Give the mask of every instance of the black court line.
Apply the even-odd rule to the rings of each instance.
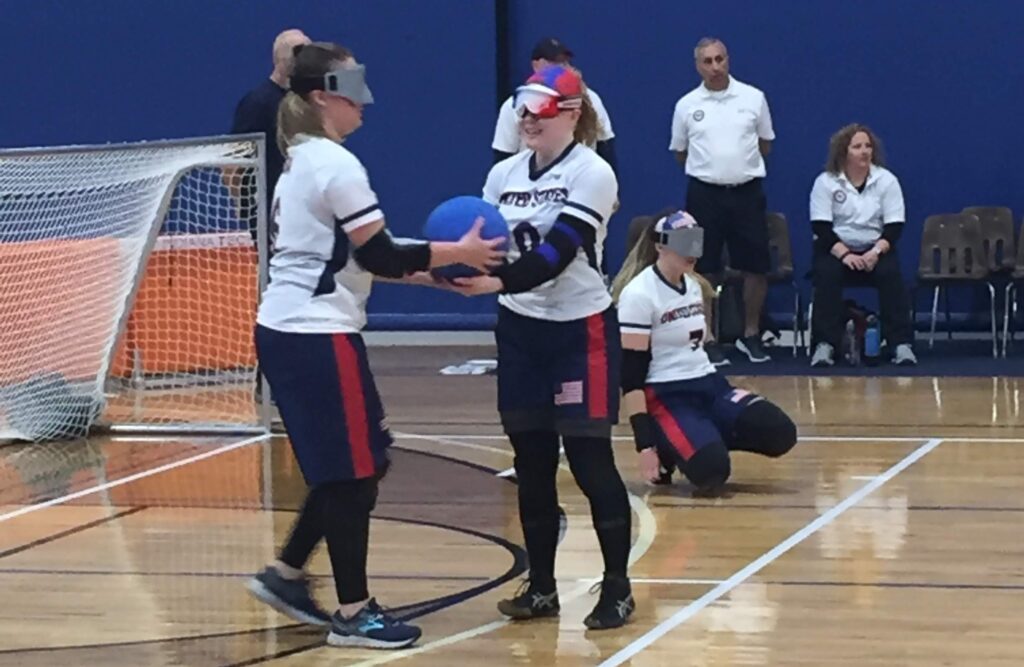
[[[919,423],[897,422],[859,422],[854,426],[859,432],[872,427],[882,428],[917,429],[929,432],[946,428],[970,428],[974,429],[983,428],[987,430],[1020,430],[1021,426],[1017,424],[965,423]],[[500,423],[486,421],[431,421],[413,420],[407,421],[389,419],[389,426],[413,427],[408,430],[416,431],[417,426],[431,427],[435,426],[454,427],[491,427],[496,433],[475,435],[500,435]],[[844,422],[817,422],[805,424],[798,423],[797,427],[830,428],[855,428],[848,420]],[[429,433],[417,433],[417,435],[429,436]],[[466,434],[459,437],[472,437],[473,434]],[[956,440],[955,436],[949,436],[950,440]]]
[[[233,572],[147,571],[85,570],[69,570],[18,568],[0,568],[0,575],[7,574],[23,574],[57,576],[120,576],[221,578],[248,578],[252,576],[253,572],[237,573]],[[474,581],[478,582],[489,581],[490,577],[480,576],[400,575],[385,574],[383,575],[370,575],[369,579],[376,580],[450,581]],[[333,579],[333,575],[327,574],[306,574],[308,579]]]
[[[527,570],[526,554],[524,548],[501,537],[459,526],[423,520],[373,515],[373,519],[441,528],[482,538],[506,549],[513,556],[513,563],[502,575],[465,590],[421,602],[389,608],[401,620],[408,621],[458,604],[504,584]],[[0,650],[0,655],[69,651],[79,651],[149,645],[171,644],[220,638],[249,636],[267,632],[276,632],[307,627],[300,624],[291,624],[249,630],[145,640],[84,645],[71,645],[22,649]],[[239,662],[227,664],[223,667],[247,667],[325,646],[325,640],[320,629],[309,628],[322,636],[316,642]],[[438,454],[416,450],[405,450],[412,453],[438,458],[495,475],[498,470]],[[291,508],[269,508],[273,511],[296,513],[299,509]],[[121,514],[133,513],[146,507],[138,507]],[[514,480],[502,480],[514,484]]]
[[[80,533],[91,528],[99,526],[109,522],[114,521],[147,509],[147,506],[137,506],[121,511],[109,516],[105,517],[82,524],[76,526],[10,549],[0,552],[0,558],[4,558],[66,537]]]
[[[481,584],[459,592],[420,602],[389,608],[399,619],[408,621],[465,601],[511,580],[526,571],[526,554],[523,548],[499,537],[466,528],[434,522],[376,515],[374,519],[443,528],[479,537],[503,547],[513,555],[513,562],[506,572]],[[0,655],[65,651],[74,651],[186,642],[229,637],[239,637],[271,631],[279,631],[304,627],[295,623],[283,625],[239,631],[121,642],[0,650]],[[239,664],[231,663],[230,667],[257,664],[284,656],[275,654],[256,658]],[[300,649],[294,648],[288,649],[287,655],[326,645],[322,637],[316,642]],[[274,511],[298,512],[292,509]]]
[[[663,502],[648,503],[651,507],[692,510],[723,509],[787,510],[791,509],[808,510],[819,510],[819,506],[808,504],[751,504],[747,503],[735,504],[726,502],[702,504],[696,503],[690,504]],[[915,506],[911,505],[904,509],[911,511],[927,511],[988,512],[1024,513],[1024,507],[1006,507],[1002,506],[992,507],[985,506],[927,505]],[[850,509],[856,511],[890,511],[894,508],[874,506],[858,506]]]

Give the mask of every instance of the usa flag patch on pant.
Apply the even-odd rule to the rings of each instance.
[[[562,383],[560,392],[554,396],[554,405],[560,405],[581,404],[583,401],[583,380]]]

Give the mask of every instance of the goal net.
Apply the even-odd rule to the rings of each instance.
[[[252,333],[263,263],[254,236],[265,238],[262,163],[263,137],[256,135],[118,145],[0,151],[0,439],[38,440],[82,434],[92,425],[202,431],[259,429],[265,420],[255,397],[258,379]]]

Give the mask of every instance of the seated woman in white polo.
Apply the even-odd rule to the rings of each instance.
[[[884,167],[880,143],[875,134],[866,126],[851,123],[831,136],[826,170],[815,179],[810,198],[810,218],[814,235],[813,281],[814,285],[813,340],[817,341],[811,362],[811,366],[832,366],[844,332],[845,312],[842,291],[844,285],[865,285],[878,288],[882,333],[896,365],[912,365],[917,363],[912,347],[913,333],[908,307],[908,295],[900,274],[899,259],[895,249],[906,219],[902,190],[896,176]]]

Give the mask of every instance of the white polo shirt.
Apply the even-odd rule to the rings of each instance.
[[[514,97],[510,96],[501,106],[492,143],[492,148],[498,151],[515,154],[524,150],[525,146],[522,142],[518,120],[513,107],[513,101]],[[588,88],[587,92],[601,125],[598,141],[606,141],[615,137],[610,118],[600,97],[594,90]]]
[[[835,174],[824,172],[818,176],[813,185],[810,197],[810,221],[832,221],[833,230],[842,242],[852,250],[859,251],[869,248],[881,237],[885,224],[906,222],[904,199],[900,184],[895,175],[883,167],[873,165],[870,169],[863,191],[859,193],[843,173]]]
[[[730,77],[730,83],[724,91],[710,91],[702,84],[681,98],[676,104],[673,117],[670,150],[675,152],[687,151],[685,170],[688,175],[704,182],[721,185],[737,185],[766,175],[765,163],[759,148],[759,140],[774,140],[775,136],[765,95],[758,89]]]

